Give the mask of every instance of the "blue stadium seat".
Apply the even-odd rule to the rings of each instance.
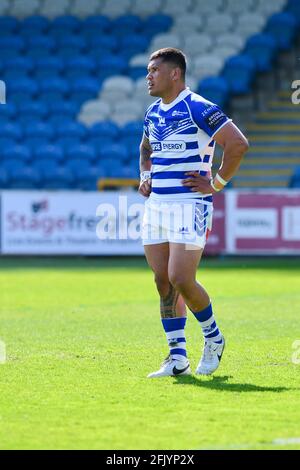
[[[45,119],[48,114],[48,107],[46,104],[35,101],[26,101],[18,104],[18,122],[21,124],[25,124],[30,121],[34,121],[41,120]]]
[[[7,84],[7,93],[10,98],[10,102],[17,104],[25,101],[32,100],[38,92],[38,88],[37,83],[33,80],[23,77],[25,78],[16,79],[8,83]]]
[[[120,75],[124,74],[127,70],[128,64],[126,60],[122,57],[117,55],[114,55],[106,54],[97,61],[97,65],[99,68],[101,73],[106,73],[107,75],[105,76],[116,75]]]
[[[83,53],[83,52],[86,47],[86,42],[85,37],[73,34],[75,35],[70,35],[58,38],[57,39],[57,48],[56,55],[61,58],[66,59],[76,58],[79,54]]]
[[[26,140],[26,144],[31,147],[35,147],[41,145],[50,141],[54,138],[55,134],[53,126],[48,123],[32,121],[24,125],[24,135]]]
[[[298,27],[300,24],[300,5],[299,0],[289,0],[287,6],[287,11],[293,15],[297,22]]]
[[[40,159],[34,160],[32,164],[32,168],[33,168],[38,171],[38,172],[41,176],[41,179],[44,179],[45,175],[50,172],[56,171],[57,170],[59,166],[58,161],[53,159],[46,158],[44,159]]]
[[[93,146],[89,143],[87,144],[82,144],[71,147],[66,151],[66,156],[68,160],[74,160],[72,159],[80,160],[84,160],[90,164],[89,162],[95,161],[96,157],[96,152]]]
[[[6,189],[8,187],[9,181],[8,174],[6,170],[0,166],[0,189]]]
[[[35,156],[35,162],[39,162],[45,160],[47,161],[60,162],[64,159],[64,152],[61,146],[53,144],[44,144],[36,149],[34,154]]]
[[[1,151],[0,152],[0,160],[1,162],[2,154],[2,149],[10,147],[16,144],[15,140],[11,138],[7,137],[0,137],[0,147]]]
[[[9,178],[10,178],[12,174],[21,169],[24,169],[26,166],[25,162],[20,159],[14,159],[10,158],[8,159],[3,159],[1,162],[1,167],[6,171],[7,171]]]
[[[39,172],[34,168],[28,167],[24,167],[26,168],[22,168],[16,169],[10,173],[10,189],[35,189],[39,188],[40,178]]]
[[[141,137],[135,136],[126,136],[128,137],[123,137],[120,143],[125,146],[129,155],[132,155],[133,151],[135,153],[137,148],[139,148],[141,141]]]
[[[112,24],[111,29],[112,32],[115,36],[120,37],[124,37],[136,32],[138,32],[142,30],[142,26],[143,24],[141,20],[138,16],[134,15],[126,14],[128,15],[123,15],[115,19]]]
[[[69,85],[67,81],[63,79],[45,79],[47,78],[39,80],[40,92],[39,99],[47,103],[62,100],[66,97],[67,93],[69,90]]]
[[[104,34],[109,32],[111,28],[112,24],[112,23],[109,18],[103,15],[95,15],[87,17],[81,24],[80,29],[80,30],[87,38],[91,35],[101,36]]]
[[[113,122],[109,121],[103,121],[105,122],[100,122],[95,124],[89,128],[89,138],[98,137],[107,137],[113,140],[118,138],[119,136],[120,130],[118,126]]]
[[[17,29],[19,25],[19,24],[18,20],[14,17],[10,16],[0,16],[0,37],[5,36],[13,35]]]
[[[26,48],[26,55],[31,58],[38,59],[42,58],[52,53],[56,48],[56,43],[55,39],[51,37],[46,35],[42,35],[36,36],[35,35],[27,38],[26,43],[27,41]]]
[[[18,55],[23,54],[22,53],[25,48],[25,42],[21,37],[17,36],[0,36],[0,59],[7,59],[18,56]]]
[[[74,118],[78,111],[78,107],[75,103],[68,101],[55,101],[49,103],[48,106],[49,117],[48,121],[52,120],[53,118],[53,124],[54,124],[60,120],[62,121],[60,122],[65,122],[69,120],[73,122]]]
[[[149,45],[149,41],[147,37],[145,35],[141,34],[128,34],[128,35],[121,38],[120,41],[121,52],[122,56],[129,58],[136,54],[142,53],[146,51]]]
[[[230,93],[237,94],[245,94],[250,93],[255,71],[255,64],[252,58],[245,54],[241,54],[232,57],[227,60],[222,71],[222,75],[226,80],[228,84]]]
[[[117,165],[128,160],[129,155],[127,150],[123,145],[119,144],[115,143],[117,144],[107,145],[103,145],[101,149],[99,149],[99,155],[101,160],[104,159],[112,159],[115,161],[115,165]]]
[[[71,138],[75,139],[75,144],[73,145],[76,145],[76,139],[83,140],[86,138],[87,134],[87,129],[81,123],[77,122],[66,122],[65,124],[61,124],[60,126],[56,128],[57,137],[60,138]]]
[[[35,15],[27,17],[20,23],[18,31],[23,37],[30,36],[39,35],[45,33],[49,27],[50,22],[49,21],[46,17],[38,15]]]
[[[121,132],[121,136],[122,138],[130,136],[131,137],[137,136],[140,140],[142,138],[143,130],[143,121],[131,121],[122,127]]]
[[[121,167],[121,173],[122,177],[127,178],[134,178],[139,179],[139,169],[132,166],[123,166],[125,167]]]
[[[119,137],[119,129],[117,125],[109,121],[106,121],[95,124],[89,128],[88,142],[93,146],[97,154],[98,155],[101,148],[105,145],[110,145],[114,143]]]
[[[64,63],[63,59],[55,56],[46,56],[38,58],[35,61],[35,69],[34,71],[36,78],[41,79],[46,78],[44,79],[49,79],[49,76],[59,75],[64,69]]]
[[[69,169],[70,169],[74,176],[79,177],[82,171],[87,171],[91,168],[91,164],[90,163],[87,159],[83,158],[70,158],[65,164],[65,166]]]
[[[41,184],[41,189],[73,189],[74,178],[71,171],[67,168],[61,167],[56,168],[58,169],[53,169],[48,171],[43,177]]]
[[[98,179],[104,176],[104,172],[100,169],[97,167],[92,167],[84,169],[82,168],[80,173],[79,175],[75,175],[74,187],[81,190],[88,190],[93,191],[97,190],[97,183]]]
[[[147,75],[147,70],[146,66],[131,66],[128,71],[128,76],[134,80],[136,80],[140,78],[148,76]]]
[[[68,151],[69,149],[70,148],[81,144],[81,140],[79,136],[67,136],[65,137],[64,136],[57,138],[55,141],[55,145],[59,146],[65,154]]]
[[[291,13],[285,12],[279,12],[281,13],[276,13],[269,18],[265,31],[271,34],[275,39],[280,50],[288,50],[291,46],[296,33],[297,25],[297,21],[295,17]]]
[[[30,150],[25,146],[20,144],[16,144],[9,147],[3,148],[1,151],[3,160],[7,160],[12,159],[19,160],[23,162],[28,162],[32,157]]]
[[[70,89],[70,99],[80,105],[84,102],[97,96],[100,88],[99,80],[92,78],[79,78],[72,81]]]
[[[23,134],[21,126],[19,124],[11,122],[8,122],[0,126],[0,137],[3,138],[10,138],[14,140],[14,141],[18,141],[22,139]]]
[[[40,137],[42,138],[51,140],[54,136],[54,127],[49,124],[44,122],[38,121],[34,122],[36,123],[30,123],[26,125],[23,127],[24,131],[24,136],[27,137]]]
[[[97,167],[104,177],[118,177],[120,173],[120,166],[122,165],[121,161],[120,164],[116,165],[116,161],[112,158],[102,158]]]
[[[4,106],[0,105],[0,130],[2,125],[7,123],[10,120],[14,120],[14,119],[16,115],[17,106],[12,103],[8,103]]]
[[[119,45],[120,41],[116,36],[110,35],[100,35],[98,34],[94,36],[92,34],[87,41],[87,52],[91,58],[98,59],[104,57],[108,54],[117,53],[119,49]]]
[[[148,36],[148,37],[152,37],[157,34],[159,33],[168,31],[172,25],[173,21],[171,17],[167,15],[161,14],[153,14],[155,15],[150,15],[144,22],[142,26],[143,35],[144,34]]]
[[[228,101],[229,95],[229,90],[228,85],[225,79],[221,77],[207,77],[199,82],[199,84],[197,92],[205,98],[210,101],[217,104],[221,107],[225,107]]]
[[[94,59],[85,55],[78,55],[77,57],[69,59],[65,61],[65,67],[64,76],[68,79],[86,78],[90,75],[92,75],[96,67],[96,63]]]
[[[247,55],[251,56],[255,63],[257,70],[261,72],[267,72],[272,70],[273,61],[277,47],[276,46],[276,41],[272,35],[265,33],[260,33],[250,37],[247,42],[244,51]]]
[[[34,67],[34,63],[30,58],[23,56],[18,56],[16,57],[8,58],[5,62],[5,67],[3,76],[5,77],[5,81],[15,80],[19,78],[26,77],[31,73]]]
[[[59,16],[53,19],[53,20],[49,27],[49,34],[52,36],[57,38],[62,37],[67,37],[67,35],[77,32],[81,26],[80,21],[77,17],[70,15],[62,15],[64,16]]]

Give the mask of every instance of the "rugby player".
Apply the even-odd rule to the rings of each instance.
[[[166,334],[169,350],[169,355],[158,370],[147,376],[151,378],[167,376],[190,375],[191,369],[187,355],[185,334],[186,314],[185,303],[201,326],[204,338],[203,351],[195,374],[210,375],[219,367],[225,344],[225,340],[214,317],[211,300],[205,289],[196,279],[196,273],[212,223],[213,195],[222,190],[236,173],[243,157],[249,146],[246,137],[218,106],[192,91],[185,86],[186,59],[182,51],[174,48],[163,48],[150,55],[147,78],[149,95],[160,98],[148,107],[145,115],[143,136],[140,146],[140,164],[141,178],[139,192],[146,197],[143,225],[143,241],[145,253],[148,263],[154,273],[156,285],[160,298],[160,310],[162,325]],[[211,169],[216,141],[223,149],[222,164],[213,178]]]

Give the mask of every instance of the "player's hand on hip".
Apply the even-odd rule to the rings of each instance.
[[[215,192],[210,183],[211,179],[205,176],[201,176],[197,171],[189,171],[191,172],[186,172],[186,174],[187,178],[183,180],[182,181],[183,186],[192,188],[191,189],[191,191],[196,192],[200,192],[203,194],[210,194],[215,193]]]
[[[149,179],[142,182],[141,182],[138,190],[140,194],[141,194],[145,197],[149,197],[149,196],[151,192],[151,179]]]

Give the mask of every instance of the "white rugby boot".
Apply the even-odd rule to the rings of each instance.
[[[167,376],[176,376],[191,375],[191,371],[189,362],[186,358],[186,360],[180,360],[174,359],[169,355],[162,364],[160,369],[158,371],[151,373],[146,377],[151,378],[157,378]]]
[[[197,368],[195,374],[202,375],[210,375],[219,367],[222,356],[225,346],[225,339],[222,335],[222,342],[218,344],[210,340],[205,340],[204,348],[203,349],[203,353]]]

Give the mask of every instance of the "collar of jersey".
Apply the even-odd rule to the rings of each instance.
[[[161,101],[160,103],[160,107],[163,111],[167,111],[177,104],[179,102],[188,96],[191,92],[189,88],[190,87],[186,87],[171,103],[165,104]]]

